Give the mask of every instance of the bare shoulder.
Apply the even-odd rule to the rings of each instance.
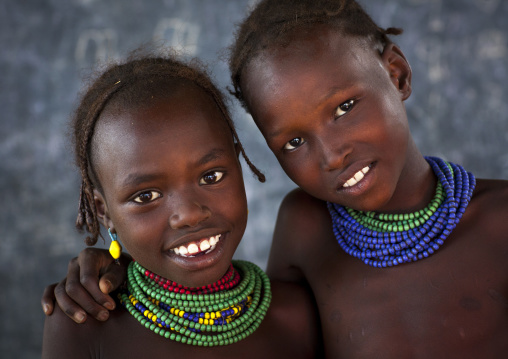
[[[483,244],[489,244],[491,248],[496,248],[495,253],[500,251],[505,252],[508,248],[508,181],[498,180],[494,180],[478,179],[472,198],[460,223],[460,232],[461,236],[468,237],[475,239],[481,238]]]
[[[474,193],[473,199],[478,202],[481,207],[486,207],[482,209],[488,209],[496,211],[502,211],[502,213],[506,213],[508,210],[508,181],[504,180],[478,179],[476,187]]]
[[[306,357],[313,358],[320,357],[322,346],[322,341],[317,309],[313,296],[309,288],[298,284],[272,280],[272,300],[266,320],[267,320],[266,326],[276,333],[284,333],[283,337],[285,341],[300,353],[301,357]]]
[[[283,200],[280,207],[279,215],[284,215],[295,216],[303,220],[311,217],[315,217],[326,213],[327,216],[326,202],[318,199],[310,195],[298,187],[287,194]]]
[[[303,242],[298,245],[309,245],[309,235],[314,237],[320,234],[324,228],[329,230],[330,224],[330,216],[327,207],[326,202],[315,198],[298,188],[288,193],[282,202],[280,207],[276,227],[283,234],[291,234],[290,239],[293,244],[295,240]]]
[[[478,179],[476,187],[470,205],[473,212],[480,218],[484,218],[488,217],[491,224],[494,223],[501,228],[508,228],[508,181],[500,180]]]
[[[295,189],[286,195],[280,206],[275,228],[267,269],[267,272],[271,279],[279,279],[285,281],[298,282],[302,281],[303,276],[300,272],[301,268],[305,261],[310,258],[308,255],[311,246],[316,246],[316,243],[322,238],[328,236],[331,229],[330,220],[330,216],[327,209],[326,202],[316,199],[300,189]]]
[[[88,358],[92,357],[94,343],[95,339],[101,332],[95,320],[88,320],[82,324],[77,324],[65,315],[65,313],[56,305],[52,315],[46,317],[44,327],[42,354],[42,358]]]

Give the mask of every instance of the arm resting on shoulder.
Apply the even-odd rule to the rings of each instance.
[[[123,283],[126,277],[126,269],[132,258],[123,252],[118,265],[115,264],[113,259],[107,250],[94,248],[86,248],[80,252],[79,256],[72,259],[69,263],[67,277],[60,282],[49,286],[45,289],[41,302],[44,311],[47,316],[53,313],[55,300],[65,314],[77,323],[83,323],[86,319],[87,313],[96,319],[102,321],[107,320],[109,316],[109,310],[115,309],[115,302],[109,294]]]

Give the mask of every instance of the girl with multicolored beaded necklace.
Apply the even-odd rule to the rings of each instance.
[[[411,94],[411,69],[402,51],[388,36],[401,34],[401,29],[379,27],[354,0],[267,0],[259,2],[240,26],[231,52],[230,67],[234,93],[251,115],[285,172],[300,188],[287,195],[280,208],[267,270],[271,278],[310,285],[319,308],[326,355],[331,358],[505,358],[508,350],[508,181],[476,179],[462,167],[447,161],[422,155],[410,133],[404,102]],[[95,304],[83,300],[83,304],[98,312]],[[84,273],[92,273],[87,263],[82,263]],[[65,303],[65,295],[59,295],[60,305]],[[75,307],[64,305],[74,313]],[[77,284],[73,289],[82,290]]]
[[[311,298],[305,290],[297,285],[271,282],[263,271],[252,263],[231,260],[243,235],[247,220],[247,204],[238,154],[242,154],[253,171],[263,180],[262,175],[246,157],[220,93],[202,70],[165,56],[135,57],[124,63],[110,67],[89,88],[77,109],[73,124],[76,159],[83,178],[77,227],[90,231],[87,243],[93,245],[100,234],[99,222],[106,228],[112,241],[111,254],[119,258],[119,240],[134,259],[128,266],[128,280],[117,293],[121,305],[106,323],[91,319],[81,326],[71,322],[60,309],[46,319],[42,358],[214,357],[290,357],[312,358],[319,354],[317,322]]]

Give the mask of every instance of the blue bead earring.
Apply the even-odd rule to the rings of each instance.
[[[108,228],[108,233],[112,241],[109,248],[109,251],[111,255],[115,260],[116,263],[119,264],[119,260],[118,260],[120,256],[122,251],[122,247],[118,241],[117,239],[118,237],[116,233],[112,233],[110,228]]]

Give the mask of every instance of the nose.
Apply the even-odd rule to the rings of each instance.
[[[328,134],[321,137],[320,144],[321,149],[322,165],[322,169],[326,171],[331,171],[345,167],[344,166],[344,162],[348,155],[351,151],[350,147],[340,141],[337,137],[332,134]]]
[[[194,227],[211,216],[211,212],[209,208],[194,199],[182,198],[175,198],[172,202],[172,212],[169,219],[169,224],[172,229],[182,229],[188,227]]]

